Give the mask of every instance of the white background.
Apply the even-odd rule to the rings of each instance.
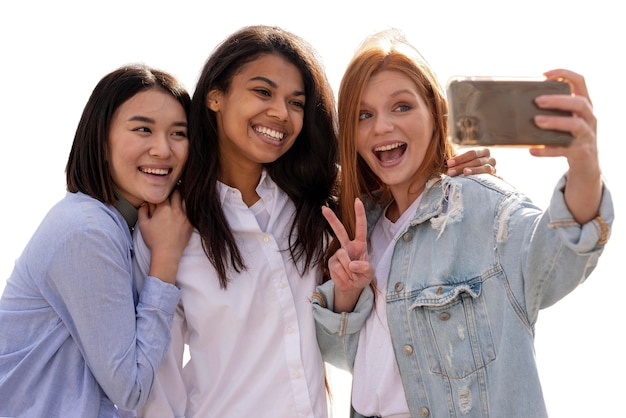
[[[625,137],[624,43],[626,35],[618,1],[528,1],[515,3],[491,1],[332,1],[298,2],[292,1],[208,2],[179,0],[175,2],[118,0],[83,2],[34,0],[21,2],[9,1],[0,3],[0,134],[2,139],[0,188],[2,192],[0,226],[0,291],[12,269],[13,263],[49,208],[65,194],[64,169],[78,119],[93,87],[103,75],[125,63],[141,61],[174,73],[193,91],[200,68],[216,44],[233,31],[250,24],[277,24],[305,38],[321,53],[333,88],[337,91],[344,68],[360,40],[374,30],[392,26],[401,27],[434,68],[443,84],[452,75],[540,76],[546,70],[561,66],[585,74],[595,107],[603,171],[614,196],[617,216],[611,239],[597,269],[588,280],[564,300],[541,312],[536,330],[536,353],[550,417],[612,417],[624,412],[625,373],[624,273],[619,258],[624,249],[624,187],[620,180]],[[546,207],[554,185],[566,166],[562,159],[539,159],[529,156],[525,149],[494,150],[499,175],[526,192],[539,206]],[[345,374],[332,369],[338,417],[344,417],[350,385]]]

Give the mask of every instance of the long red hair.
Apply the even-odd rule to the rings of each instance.
[[[447,171],[446,161],[454,155],[454,149],[447,138],[447,118],[448,108],[444,93],[434,73],[416,48],[409,43],[401,32],[395,29],[390,29],[369,36],[361,45],[348,65],[341,82],[338,97],[338,108],[341,178],[339,190],[339,216],[349,234],[353,239],[355,226],[354,201],[357,197],[368,195],[380,202],[387,202],[391,197],[388,188],[372,171],[361,157],[357,155],[356,144],[361,100],[366,85],[372,76],[384,70],[399,71],[414,81],[433,118],[433,134],[422,164],[416,174],[416,180],[434,178]],[[340,246],[336,239],[330,245],[327,258],[334,254]]]

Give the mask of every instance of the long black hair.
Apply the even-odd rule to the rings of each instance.
[[[281,56],[298,68],[303,77],[306,97],[303,128],[292,147],[276,161],[264,165],[268,173],[294,203],[296,210],[289,241],[289,250],[294,262],[301,261],[305,271],[321,262],[327,243],[328,225],[321,213],[321,205],[332,205],[338,173],[338,155],[337,122],[334,96],[320,60],[315,50],[301,38],[281,28],[260,25],[242,28],[219,44],[205,63],[192,99],[189,135],[190,144],[189,155],[182,177],[181,191],[186,203],[186,210],[190,221],[201,235],[204,251],[217,271],[221,287],[226,289],[228,264],[238,273],[246,268],[244,259],[237,245],[220,203],[217,188],[219,161],[217,124],[215,115],[206,105],[207,94],[212,90],[227,92],[234,77],[242,66],[264,55],[273,54]]]

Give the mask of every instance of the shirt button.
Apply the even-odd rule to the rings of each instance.
[[[285,288],[285,284],[284,282],[280,282],[278,286],[281,290],[282,289]]]
[[[419,410],[420,415],[423,417],[427,417],[431,414],[430,413],[429,409],[425,407],[421,407]]]
[[[411,241],[413,237],[413,233],[411,232],[406,232],[402,237],[405,242],[407,242]]]
[[[292,327],[288,327],[287,329],[287,333],[291,334],[295,331],[294,330]]]
[[[268,236],[264,236],[263,239],[263,240],[265,243],[269,242],[269,238]]]
[[[445,321],[449,320],[451,316],[448,312],[442,312],[441,314],[440,312],[439,318],[440,320]]]
[[[404,288],[404,286],[402,282],[397,282],[396,284],[395,282],[394,289],[397,293],[398,292],[402,291]]]
[[[403,348],[403,353],[408,356],[409,354],[410,356],[413,352],[413,349],[411,345],[404,345]]]

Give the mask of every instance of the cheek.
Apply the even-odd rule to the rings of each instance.
[[[185,163],[188,157],[189,151],[189,142],[187,141],[183,141],[176,147],[174,151],[176,155],[178,160],[183,164]]]
[[[368,146],[367,147],[367,142],[364,137],[360,132],[357,132],[357,137],[355,143],[356,150],[358,155],[359,155],[363,158],[368,158],[371,154],[371,153]]]
[[[297,112],[292,118],[292,124],[294,131],[294,136],[297,137],[300,133],[302,130],[304,122],[304,113],[302,112]]]
[[[110,172],[113,177],[114,181],[116,180],[115,176],[119,171],[122,165],[122,163],[120,160],[121,157],[117,151],[116,153],[116,149],[115,145],[109,145],[108,149],[107,147],[106,162]]]

